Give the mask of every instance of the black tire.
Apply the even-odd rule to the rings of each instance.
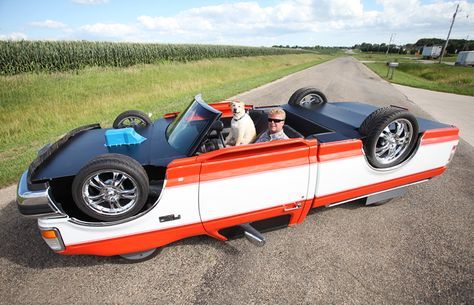
[[[145,127],[151,124],[152,122],[148,115],[142,111],[136,110],[129,110],[119,114],[113,123],[113,128],[117,129],[120,128],[131,127],[135,129],[138,128]]]
[[[419,128],[416,118],[406,110],[394,107],[385,107],[377,110],[372,113],[364,120],[359,129],[359,131],[363,137],[363,144],[366,157],[369,163],[376,168],[389,168],[398,165],[407,159],[412,153],[417,142]],[[397,136],[397,131],[401,132]]]
[[[288,102],[289,105],[300,106],[304,106],[323,105],[327,103],[327,98],[321,91],[316,88],[310,87],[304,87],[295,91],[290,98]]]
[[[127,156],[119,154],[105,154],[100,155],[93,159],[82,168],[73,180],[72,189],[72,193],[73,199],[76,205],[82,212],[96,220],[103,221],[116,221],[126,219],[140,212],[146,203],[149,191],[149,179],[143,167],[135,160]]]

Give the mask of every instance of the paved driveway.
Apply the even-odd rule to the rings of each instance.
[[[1,192],[0,215],[0,304],[63,304],[67,303],[160,304],[418,304],[473,304],[473,247],[474,149],[462,140],[456,155],[447,172],[427,183],[413,186],[404,197],[379,207],[366,207],[356,204],[349,204],[330,209],[315,209],[299,226],[266,233],[267,243],[264,248],[256,248],[244,239],[222,242],[205,237],[190,238],[165,247],[159,256],[143,263],[126,265],[113,258],[86,256],[67,257],[54,254],[44,244],[38,234],[34,220],[21,217],[16,210],[12,188]],[[331,100],[342,101],[356,100],[381,105],[397,104],[408,107],[420,116],[430,117],[397,90],[349,56],[317,66],[239,96],[241,100],[250,101],[261,100],[267,104],[284,103],[295,89],[303,86],[314,85],[325,91]]]

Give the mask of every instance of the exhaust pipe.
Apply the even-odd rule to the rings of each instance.
[[[244,231],[244,232],[246,239],[256,246],[261,247],[265,245],[266,241],[263,235],[258,231],[249,224],[251,223],[247,223],[239,225]]]

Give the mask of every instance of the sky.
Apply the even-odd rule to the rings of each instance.
[[[415,43],[419,38],[446,38],[456,5],[461,4],[451,35],[452,39],[474,39],[474,1],[412,0],[282,0],[246,1],[218,0],[191,1],[187,0],[137,0],[133,1],[119,0],[0,0],[0,40],[84,40],[130,42],[222,44],[258,46],[287,45],[312,46],[316,45],[331,46],[350,46],[364,42],[373,43],[387,43],[393,33],[393,44]]]

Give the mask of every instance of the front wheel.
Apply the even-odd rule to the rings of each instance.
[[[376,168],[387,168],[392,167],[401,163],[407,159],[413,151],[417,141],[419,128],[416,118],[412,114],[405,110],[394,107],[384,107],[375,111],[368,116],[360,126],[359,131],[363,137],[363,143],[364,149],[368,162]]]
[[[73,199],[79,209],[87,215],[96,220],[103,221],[115,221],[128,218],[138,213],[144,206],[147,200],[149,188],[149,179],[143,167],[135,160],[127,156],[118,154],[105,154],[92,159],[87,165],[83,167],[73,181],[72,188]]]

